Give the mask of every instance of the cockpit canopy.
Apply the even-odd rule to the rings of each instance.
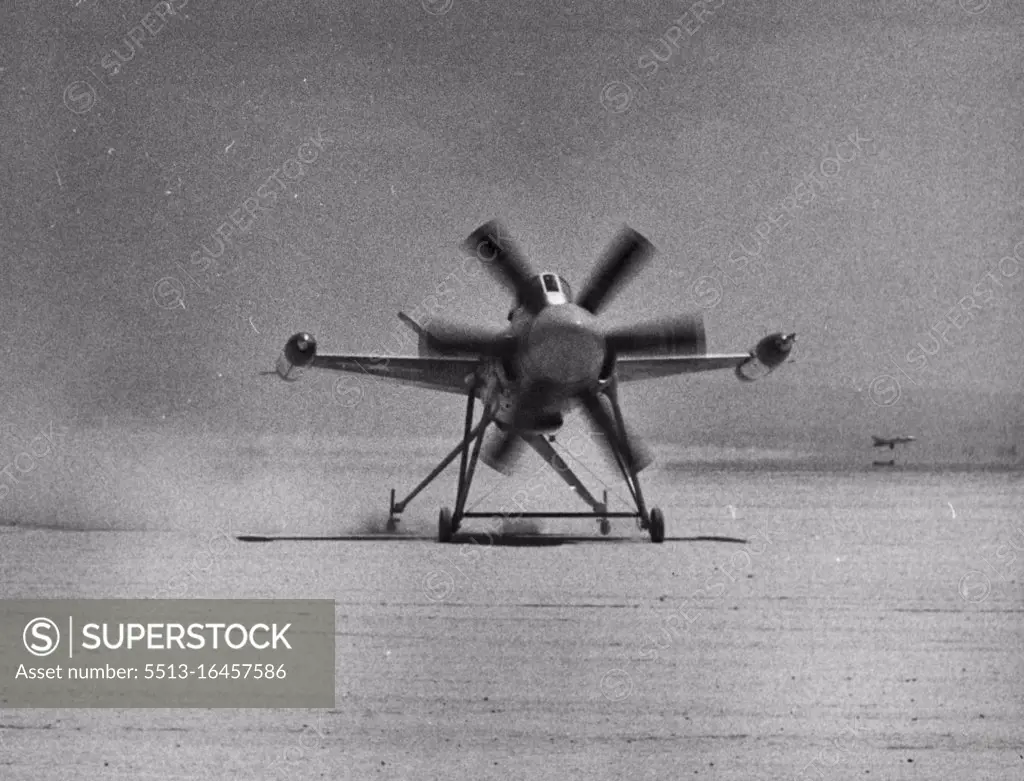
[[[538,300],[542,301],[547,305],[556,305],[570,303],[572,299],[572,291],[570,285],[559,275],[549,272],[544,272],[530,278],[529,283]],[[517,296],[515,303],[508,315],[508,319],[512,320],[514,312],[522,305],[521,298]]]
[[[550,272],[544,272],[531,278],[530,283],[539,293],[539,297],[550,305],[569,303],[572,299],[572,293],[570,285],[558,275]],[[522,302],[517,301],[517,305]]]

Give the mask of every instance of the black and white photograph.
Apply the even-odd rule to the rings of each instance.
[[[348,3],[319,0],[8,0],[0,6],[0,324],[0,781],[584,780],[815,779],[1020,781],[1024,774],[1024,7],[1010,0],[709,0],[549,3],[430,0]]]

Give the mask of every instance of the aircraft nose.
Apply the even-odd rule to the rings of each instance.
[[[531,377],[565,385],[582,384],[597,378],[605,358],[605,347],[603,337],[596,327],[596,318],[585,310],[572,304],[547,307],[539,313],[532,324],[527,338],[524,365],[525,370]]]

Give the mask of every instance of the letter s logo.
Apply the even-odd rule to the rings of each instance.
[[[37,617],[28,622],[23,631],[23,640],[26,650],[38,657],[48,656],[56,650],[60,639],[60,632],[55,622],[48,618],[42,617]]]

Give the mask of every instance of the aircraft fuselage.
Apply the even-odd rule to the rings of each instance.
[[[577,405],[575,395],[588,387],[595,388],[611,378],[601,376],[607,358],[603,334],[598,328],[595,316],[572,302],[570,286],[556,274],[544,272],[531,280],[543,294],[544,306],[534,314],[518,301],[509,313],[509,330],[521,345],[514,363],[495,361],[492,366],[494,380],[484,394],[501,422],[510,423],[517,395],[526,392],[537,394],[537,403],[530,405],[534,412],[529,430],[548,433],[562,426],[563,416]]]

